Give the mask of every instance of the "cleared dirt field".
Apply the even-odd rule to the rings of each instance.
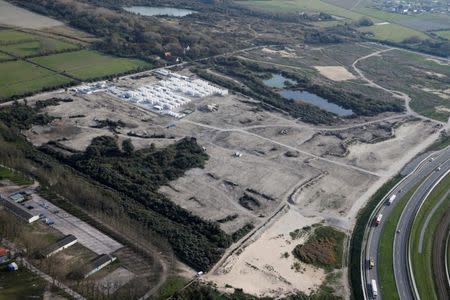
[[[74,100],[45,108],[46,113],[59,118],[46,126],[35,126],[24,134],[37,146],[50,140],[59,141],[63,146],[83,151],[93,137],[103,135],[115,136],[120,141],[130,136],[137,149],[151,146],[162,147],[186,136],[196,137],[199,144],[205,147],[209,159],[203,169],[191,169],[184,176],[159,189],[174,202],[206,220],[217,221],[225,232],[232,234],[250,222],[255,226],[255,231],[249,233],[250,241],[234,246],[246,248],[234,252],[216,266],[206,278],[213,281],[223,288],[227,284],[257,295],[282,295],[294,290],[309,291],[316,289],[323,282],[324,272],[302,264],[299,273],[292,269],[293,257],[283,258],[281,254],[296,246],[289,242],[289,232],[305,225],[322,221],[345,231],[351,230],[358,211],[374,191],[416,154],[425,149],[438,135],[436,124],[428,121],[414,120],[402,114],[389,113],[375,117],[358,118],[340,121],[336,126],[314,126],[300,122],[279,113],[264,111],[254,106],[255,100],[234,94],[196,99],[187,106],[194,112],[179,120],[159,115],[132,105],[103,92],[86,95],[69,91],[42,95],[29,98],[29,103],[54,97]],[[138,79],[126,78],[118,80],[115,85],[135,88],[158,79],[152,75]],[[124,123],[115,129],[105,127],[99,128],[98,121],[107,119]],[[210,113],[206,108],[207,104],[218,104],[218,110]],[[291,207],[286,215],[278,211],[284,207]],[[193,75],[184,69],[183,75]],[[338,285],[345,285],[343,280],[338,281]]]
[[[297,270],[293,267],[294,263],[299,262],[291,253],[295,246],[305,242],[308,236],[307,234],[298,239],[293,240],[289,234],[295,230],[319,222],[318,218],[305,217],[295,209],[291,208],[283,216],[276,220],[258,237],[256,237],[244,247],[242,252],[231,256],[216,273],[212,274],[206,276],[205,280],[210,280],[218,284],[219,288],[225,289],[226,284],[230,285],[234,288],[241,288],[246,292],[260,296],[268,296],[275,297],[280,296],[288,292],[294,292],[301,291],[308,294],[318,289],[325,277],[325,273],[323,270],[301,263]],[[285,253],[289,253],[287,257],[284,257]]]
[[[345,67],[339,66],[315,66],[315,67],[321,74],[322,75],[334,81],[344,81],[354,79],[356,78],[356,76],[349,72]]]
[[[34,13],[19,7],[13,5],[5,1],[0,0],[0,24],[6,25],[14,27],[22,27],[27,28],[38,29],[48,27],[59,26],[63,25],[63,23],[54,19],[41,15]]]

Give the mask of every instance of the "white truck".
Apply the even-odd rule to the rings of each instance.
[[[392,194],[388,200],[387,204],[390,205],[391,205],[396,198],[396,197],[395,193],[393,196]]]
[[[373,278],[371,281],[372,297],[375,298],[378,296],[378,293],[376,281]]]

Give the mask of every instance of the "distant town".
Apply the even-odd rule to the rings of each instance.
[[[450,1],[446,0],[420,1],[411,1],[381,0],[377,0],[379,1],[374,1],[374,5],[379,9],[385,11],[402,14],[406,14],[410,15],[430,12],[435,13],[450,13]]]

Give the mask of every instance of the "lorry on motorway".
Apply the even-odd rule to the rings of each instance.
[[[378,296],[378,293],[376,281],[373,279],[372,278],[371,283],[372,297],[375,298]]]
[[[380,212],[380,214],[378,214],[375,220],[375,225],[377,226],[381,223],[382,217],[383,216]]]
[[[391,205],[396,198],[396,197],[395,193],[393,196],[392,194],[388,200],[387,204],[390,205]]]

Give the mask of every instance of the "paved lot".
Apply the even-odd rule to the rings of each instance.
[[[49,219],[55,223],[51,226],[65,234],[72,234],[77,237],[79,243],[98,254],[110,254],[123,247],[124,246],[83,221],[50,203],[38,195],[34,194],[31,200],[24,202],[24,206],[32,205],[33,207],[32,212],[45,215]]]

